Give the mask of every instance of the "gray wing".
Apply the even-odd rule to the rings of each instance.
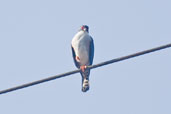
[[[71,45],[73,59],[76,67],[79,68],[80,68],[80,64],[77,62],[75,58],[76,58],[75,52],[73,47]]]
[[[89,57],[90,65],[92,65],[94,56],[94,42],[92,38],[91,36],[91,38],[89,50]]]

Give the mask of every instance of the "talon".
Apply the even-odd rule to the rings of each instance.
[[[82,66],[79,68],[83,71],[81,72],[85,72],[85,68],[86,70],[87,66]]]

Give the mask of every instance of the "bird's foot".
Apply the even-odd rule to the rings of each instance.
[[[84,65],[79,68],[83,71],[81,72],[85,72],[85,69],[88,67]]]

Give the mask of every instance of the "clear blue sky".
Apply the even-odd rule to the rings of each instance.
[[[73,37],[82,24],[87,24],[90,28],[90,33],[94,39],[95,45],[95,54],[94,63],[97,63],[125,55],[166,44],[171,42],[171,0],[106,0],[102,1],[98,0],[86,0],[84,1],[78,0],[2,0],[0,2],[0,90],[44,78],[76,69],[72,58],[70,46]],[[80,74],[75,74],[70,76],[31,87],[6,94],[0,96],[0,114],[60,114],[122,114],[170,114],[171,112],[171,53],[171,49],[167,49],[161,51],[138,57],[92,70],[90,80],[90,90],[86,93],[81,93],[81,78]]]

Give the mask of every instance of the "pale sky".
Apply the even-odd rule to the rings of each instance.
[[[171,43],[171,0],[106,0],[102,1],[98,0],[86,0],[84,1],[78,0],[2,0],[0,2],[0,90],[6,89],[15,86],[30,82],[76,69],[73,60],[71,52],[71,41],[81,25],[86,24],[90,27],[90,34],[94,39],[95,49],[94,64],[148,49],[166,44]],[[90,90],[86,93],[81,92],[81,77],[79,73],[55,80],[9,93],[0,95],[0,113],[5,114],[88,114],[171,114],[171,74],[170,70],[171,66],[171,49],[163,50],[102,67],[92,70],[90,77]]]

